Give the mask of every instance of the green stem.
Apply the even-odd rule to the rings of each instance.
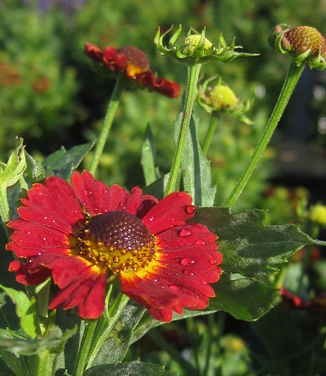
[[[270,140],[283,113],[292,93],[305,66],[303,65],[297,68],[296,63],[292,62],[277,102],[266,126],[264,132],[246,169],[238,182],[234,188],[225,204],[226,207],[232,207],[239,197],[249,180],[257,164]]]
[[[207,337],[206,355],[205,364],[203,372],[203,376],[206,376],[208,373],[209,368],[210,364],[212,348],[213,334],[215,323],[215,316],[216,315],[212,314],[208,316],[208,330],[207,334],[208,338]]]
[[[91,348],[93,340],[93,337],[97,326],[98,320],[90,320],[84,332],[82,341],[78,355],[75,364],[75,369],[74,376],[83,376],[86,365],[88,360],[90,348]]]
[[[119,294],[114,303],[109,310],[109,314],[110,318],[107,324],[107,319],[103,317],[104,322],[100,322],[100,330],[97,330],[95,337],[94,335],[93,345],[88,353],[88,356],[86,369],[90,368],[97,354],[101,348],[106,339],[107,340],[115,326],[119,320],[122,312],[129,300],[128,296],[120,293]]]
[[[206,134],[204,140],[203,147],[202,149],[204,154],[206,155],[212,140],[214,135],[217,123],[217,118],[215,114],[212,114],[210,120],[209,126]]]
[[[165,193],[165,196],[169,194],[175,190],[180,167],[187,134],[192,113],[192,111],[197,91],[197,85],[199,74],[201,68],[201,64],[196,64],[188,65],[187,78],[187,87],[186,89],[184,106],[182,115],[181,126],[179,135],[175,154]]]
[[[104,120],[103,126],[100,134],[97,141],[93,158],[92,162],[90,166],[89,170],[94,176],[103,152],[106,141],[113,122],[120,100],[120,99],[125,87],[125,82],[123,77],[119,76],[116,81],[114,89],[111,96],[110,100]]]

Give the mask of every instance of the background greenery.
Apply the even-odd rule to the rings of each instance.
[[[326,18],[326,5],[322,0],[298,1],[226,0],[217,1],[181,0],[168,0],[72,1],[0,0],[0,159],[5,161],[16,142],[16,136],[23,136],[29,154],[41,158],[56,150],[62,145],[67,148],[96,139],[114,82],[97,74],[83,52],[85,42],[112,46],[135,45],[145,51],[151,63],[152,70],[162,76],[178,82],[184,88],[186,77],[184,66],[158,54],[152,41],[158,25],[164,28],[181,23],[185,30],[190,26],[199,30],[207,25],[207,37],[214,42],[221,31],[229,43],[235,35],[237,44],[243,45],[246,52],[260,52],[260,57],[238,60],[231,64],[211,64],[204,67],[202,80],[219,73],[241,99],[254,101],[249,115],[253,125],[241,124],[237,118],[225,115],[219,119],[216,134],[208,155],[213,167],[213,180],[217,185],[216,204],[222,205],[243,170],[275,102],[288,66],[288,61],[269,47],[267,37],[273,26],[278,23],[313,25],[323,32]],[[188,319],[183,324],[175,323],[142,339],[141,345],[130,349],[130,360],[139,358],[153,362],[166,362],[172,371],[185,372],[179,357],[197,366],[209,375],[280,374],[320,374],[325,367],[323,346],[325,327],[323,315],[286,311],[280,307],[253,325],[237,321],[224,314],[218,314],[207,319]],[[326,144],[324,75],[306,72],[307,84],[302,80],[301,90],[305,95],[309,124],[300,118],[298,102],[293,101],[274,140],[274,147],[269,149],[237,206],[237,210],[256,207],[268,209],[266,223],[277,224],[290,221],[300,223],[308,233],[313,227],[307,219],[307,202],[320,200],[325,189],[325,175],[307,179],[305,175],[298,175],[295,180],[285,179],[277,168],[278,146],[281,142],[297,140],[304,148],[311,144],[322,147]],[[139,159],[147,123],[151,125],[155,141],[157,161],[161,172],[167,171],[170,165],[173,145],[171,141],[172,127],[181,103],[181,97],[174,100],[149,92],[128,91],[124,96],[101,162],[99,175],[107,184],[118,183],[128,187],[145,184]],[[317,263],[311,263],[309,257],[297,259],[287,271],[287,281],[293,292],[307,294],[317,288],[322,292],[326,284],[323,255]],[[205,133],[209,118],[202,108],[196,106],[201,139]],[[315,357],[307,363],[307,357],[312,351]],[[213,343],[208,354],[206,343]],[[275,186],[275,182],[288,185],[283,187]],[[206,357],[211,359],[206,370]]]

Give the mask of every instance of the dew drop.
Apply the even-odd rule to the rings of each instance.
[[[194,273],[193,271],[188,269],[184,269],[183,272],[183,274],[187,276],[191,276],[191,277],[195,275],[195,271]]]
[[[158,279],[156,278],[152,280],[154,281],[152,282],[157,283],[158,281]]]
[[[42,238],[43,241],[46,241],[46,237],[44,235]]]
[[[194,214],[196,210],[196,206],[192,205],[187,205],[185,208],[185,212],[188,214]]]
[[[30,235],[31,235],[31,231],[28,231],[27,234]]]
[[[37,256],[41,256],[42,254],[42,252],[38,252],[37,255]]]
[[[206,242],[202,240],[196,240],[194,243],[194,245],[198,246],[202,246],[206,244]]]
[[[45,221],[46,220],[49,218],[46,216],[43,217]]]
[[[217,262],[218,261],[214,258],[210,258],[209,261],[210,264],[215,265]]]
[[[184,238],[189,236],[193,233],[189,230],[183,229],[179,231],[178,236],[182,238]]]
[[[88,196],[92,196],[93,194],[94,193],[90,190],[84,189],[83,191],[84,195],[88,197]]]
[[[148,221],[149,220],[151,222],[153,222],[154,218],[153,216],[149,217]]]
[[[196,263],[195,259],[187,257],[184,258],[183,257],[180,261],[180,264],[184,266],[190,265],[194,265]]]
[[[179,197],[183,197],[184,195],[184,193],[182,192],[178,192],[175,194]]]

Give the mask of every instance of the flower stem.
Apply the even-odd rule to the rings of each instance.
[[[212,140],[214,135],[217,123],[217,119],[216,115],[212,114],[210,120],[209,126],[206,134],[205,137],[202,150],[204,151],[202,152],[206,155]]]
[[[196,63],[188,66],[187,79],[187,86],[185,96],[184,106],[182,116],[180,132],[178,138],[177,146],[176,150],[172,164],[171,170],[165,193],[165,196],[169,194],[174,191],[176,187],[176,183],[179,172],[180,167],[187,134],[191,117],[197,90],[197,85],[199,74],[201,68],[201,64]]]
[[[100,134],[97,141],[93,158],[92,162],[90,166],[89,170],[94,176],[103,152],[105,144],[115,116],[120,100],[120,99],[125,87],[125,82],[123,77],[119,76],[116,81],[110,100],[104,120],[103,126]]]
[[[238,182],[234,188],[225,204],[226,207],[232,207],[239,197],[249,180],[257,164],[270,140],[283,113],[292,93],[305,66],[303,65],[297,68],[296,63],[292,62],[285,80],[280,94],[278,98],[277,102],[266,126],[264,132],[246,169]]]
[[[88,353],[88,356],[86,369],[90,368],[97,355],[103,344],[109,337],[111,333],[115,326],[118,322],[122,312],[129,300],[129,297],[121,293],[120,292],[118,296],[115,300],[113,304],[109,310],[109,318],[110,316],[109,322],[103,314],[99,321],[99,328],[96,332],[93,339],[93,345]]]
[[[89,355],[89,352],[92,345],[93,339],[94,334],[97,326],[98,320],[90,320],[84,332],[82,342],[80,348],[75,364],[75,369],[74,376],[83,376],[85,367],[87,363]]]

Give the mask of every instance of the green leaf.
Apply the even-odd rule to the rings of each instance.
[[[30,155],[25,151],[25,155],[27,164],[26,172],[29,179],[31,183],[37,182],[43,180],[45,177],[45,171],[43,166],[41,162],[36,160]]]
[[[222,269],[227,272],[238,273],[248,277],[266,276],[272,272],[278,270],[283,264],[287,263],[289,257],[293,255],[295,251],[308,244],[314,244],[314,240],[300,230],[297,226],[293,225],[266,226],[262,224],[264,217],[264,211],[258,210],[247,211],[237,214],[231,214],[228,209],[220,208],[198,208],[194,221],[202,223],[208,226],[210,230],[218,235],[219,239],[219,250],[223,255]]]
[[[24,186],[23,175],[26,168],[26,160],[24,151],[23,140],[19,139],[19,144],[14,152],[10,156],[8,160],[7,164],[0,162],[0,214],[1,218],[4,223],[9,221],[10,217],[9,212],[10,212],[7,195],[7,189],[14,186],[15,184],[19,182]]]
[[[110,337],[104,343],[96,357],[93,365],[104,364],[102,363],[111,364],[115,364],[121,362],[124,358],[129,347],[131,337],[134,329],[138,323],[144,312],[144,307],[130,301],[128,303],[119,316],[119,322],[115,325],[114,330],[110,333]]]
[[[67,180],[71,177],[73,170],[77,168],[82,161],[86,155],[91,149],[95,143],[88,143],[73,147],[67,151],[64,147],[48,156],[43,162],[44,167],[46,176],[53,175],[59,176]]]
[[[166,188],[168,182],[169,174],[165,174],[159,178],[151,184],[143,189],[143,193],[145,194],[149,194],[155,196],[155,197],[160,199],[164,197],[164,192]]]
[[[158,176],[155,166],[155,150],[152,132],[150,126],[151,125],[147,125],[144,142],[142,147],[141,162],[143,169],[144,176],[145,180],[145,184],[148,185],[152,184],[153,182],[157,180]]]
[[[93,367],[89,369],[85,372],[84,376],[177,376],[177,374],[173,372],[165,370],[161,365],[149,363],[145,363],[138,361],[134,361],[130,362],[125,362],[118,365],[104,365]]]
[[[211,172],[210,163],[205,156],[199,144],[197,134],[198,120],[192,115],[189,127],[189,131],[187,136],[184,150],[182,158],[181,168],[184,190],[189,193],[192,197],[195,205],[202,206],[206,206],[210,207],[214,205],[216,190],[216,185],[211,185]],[[181,124],[182,114],[179,114],[174,126],[174,139],[176,144],[180,130]]]
[[[34,339],[40,332],[40,323],[37,316],[36,309],[36,303],[34,298],[29,299],[27,295],[23,291],[19,291],[12,288],[6,287],[0,284],[0,288],[10,297],[16,306],[16,313],[20,320],[21,327],[27,335]]]
[[[0,351],[6,351],[12,353],[16,355],[24,355],[29,356],[39,354],[45,350],[52,354],[57,354],[61,353],[66,342],[70,338],[75,334],[77,330],[77,326],[67,330],[63,333],[58,331],[58,327],[52,328],[52,332],[58,332],[56,333],[52,333],[48,336],[37,339],[33,339],[25,338],[7,330],[0,329]]]
[[[218,282],[214,285],[215,297],[210,299],[209,303],[208,310],[222,310],[229,313],[237,319],[249,321],[255,321],[264,315],[280,302],[279,290],[271,287],[258,281],[238,275],[228,275],[224,272]]]
[[[133,333],[132,338],[130,344],[134,343],[144,336],[147,332],[156,327],[166,324],[165,322],[162,322],[155,319],[146,312],[145,312],[142,318]],[[173,321],[181,320],[190,317],[201,316],[210,314],[216,312],[216,309],[208,309],[201,311],[190,310],[184,309],[183,315],[179,315],[174,312],[172,320]]]

